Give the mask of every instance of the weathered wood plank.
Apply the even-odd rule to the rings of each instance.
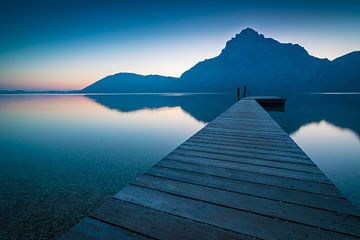
[[[215,118],[212,122],[212,123],[221,122],[225,123],[227,122],[232,123],[236,123],[236,125],[238,125],[242,123],[246,123],[259,124],[266,125],[271,127],[274,125],[278,126],[277,127],[281,126],[276,123],[275,125],[274,122],[274,120],[270,117],[271,118],[262,119],[261,117],[251,121],[245,118],[241,117],[242,118],[236,117],[229,117],[221,116],[217,118]],[[243,116],[246,117],[246,116],[247,115]]]
[[[269,167],[296,171],[303,172],[319,174],[322,174],[320,170],[318,170],[315,166],[300,164],[283,162],[271,161],[260,159],[255,159],[244,157],[235,157],[231,156],[227,157],[222,157],[222,155],[212,154],[205,157],[197,152],[191,152],[187,151],[186,153],[182,154],[180,149],[175,152],[170,153],[165,159],[184,160],[191,160],[196,163],[198,159],[206,159],[218,161],[225,162],[230,169],[232,165],[236,168],[237,164],[244,164],[257,166],[264,167]]]
[[[222,130],[218,128],[206,128],[206,132],[204,129],[200,130],[200,132],[205,132],[208,134],[211,134],[223,136],[223,135],[232,137],[236,139],[236,138],[240,138],[240,139],[244,138],[259,139],[263,139],[287,143],[289,143],[293,144],[292,140],[285,136],[276,136],[264,134],[259,134],[261,133],[256,134],[243,131],[241,132],[234,132],[230,130],[225,130],[227,129]]]
[[[230,138],[222,138],[214,136],[209,137],[211,136],[202,135],[198,134],[191,137],[190,140],[192,141],[207,142],[215,144],[228,146],[232,147],[236,147],[240,145],[240,146],[254,149],[260,149],[277,151],[281,151],[287,153],[293,153],[304,154],[302,150],[300,148],[292,147],[294,148],[286,147],[282,146],[278,144],[270,144],[265,141],[259,142],[261,141],[252,141],[252,142],[242,139],[235,140]]]
[[[212,143],[211,141],[203,140],[195,140],[191,138],[185,143],[183,144],[192,145],[196,145],[225,150],[237,151],[242,152],[247,152],[258,153],[277,156],[291,157],[305,159],[309,160],[309,158],[301,152],[288,152],[277,150],[266,149],[256,148],[244,146],[241,144],[236,145],[238,146],[233,146],[228,144],[224,144]]]
[[[138,205],[136,201],[124,201],[120,199],[110,199],[94,212],[90,215],[93,217],[112,224],[112,225],[124,227],[132,231],[140,233],[153,238],[166,240],[171,239],[178,240],[189,239],[189,240],[196,239],[215,239],[250,239],[250,237],[243,234],[233,232],[196,221],[191,220],[188,218],[174,214],[170,214],[151,208],[146,204]]]
[[[228,121],[241,122],[251,122],[258,123],[271,124],[275,121],[272,119],[266,119],[252,118],[250,119],[245,116],[240,118],[236,116],[232,117],[231,115],[220,115],[219,117],[214,119],[213,121],[228,120]]]
[[[270,122],[264,123],[266,122],[245,121],[243,120],[241,121],[231,120],[217,119],[208,124],[211,125],[217,125],[225,127],[229,127],[236,128],[243,127],[245,126],[250,128],[254,127],[265,128],[265,130],[274,130],[282,132],[284,131],[280,126],[273,123],[274,122]]]
[[[136,204],[171,214],[189,219],[232,231],[237,233],[244,234],[259,238],[268,239],[354,239],[356,238],[330,231],[326,231],[321,229],[294,223],[274,218],[267,217],[252,213],[192,199],[136,186],[131,186],[125,188],[115,196],[116,198]]]
[[[229,111],[220,116],[220,117],[237,118],[247,119],[250,120],[255,119],[253,120],[269,121],[273,121],[273,120],[270,116],[266,116],[260,113],[254,113],[242,111],[243,112],[234,112],[236,111],[231,112]]]
[[[252,182],[267,185],[284,188],[313,193],[319,194],[320,195],[341,197],[342,196],[338,190],[336,189],[334,185],[325,184],[321,184],[313,182],[308,182],[301,180],[290,178],[286,178],[277,176],[267,175],[257,173],[238,170],[234,170],[233,168],[227,168],[219,165],[213,161],[208,160],[208,163],[194,163],[164,159],[155,165],[190,171],[233,179],[236,180]]]
[[[184,151],[195,151],[202,152],[205,154],[220,154],[229,156],[240,157],[247,157],[259,159],[277,161],[282,162],[295,163],[309,165],[314,165],[314,163],[309,159],[303,159],[291,157],[279,156],[267,154],[253,152],[249,152],[229,150],[224,150],[217,148],[213,148],[203,147],[198,145],[194,145],[183,144],[177,148],[180,149]]]
[[[300,148],[289,141],[278,141],[273,139],[269,139],[250,137],[246,136],[236,137],[230,135],[216,134],[211,133],[207,132],[203,132],[199,131],[198,133],[193,136],[196,137],[203,137],[210,138],[214,140],[219,140],[224,142],[235,143],[235,144],[245,142],[251,144],[255,146],[259,145],[262,146],[272,146],[270,147],[276,146],[280,148],[292,150],[292,149],[296,150],[300,150]]]
[[[242,129],[258,131],[269,133],[277,134],[280,133],[285,133],[280,126],[273,125],[273,126],[268,125],[266,126],[261,125],[252,123],[248,122],[250,123],[235,124],[231,124],[227,122],[225,123],[217,122],[213,122],[209,124],[208,125],[208,126],[215,127],[219,127],[227,129]]]
[[[206,127],[210,130],[219,130],[223,132],[238,134],[248,134],[260,136],[265,136],[263,137],[269,136],[267,137],[281,138],[286,139],[287,137],[286,133],[278,132],[267,131],[263,131],[255,129],[239,128],[226,128],[215,126],[208,126]]]
[[[288,169],[280,168],[274,168],[262,165],[256,165],[246,164],[239,162],[236,163],[232,162],[221,161],[203,156],[197,157],[192,157],[184,156],[185,154],[181,156],[170,155],[164,158],[166,159],[173,160],[178,160],[184,162],[192,163],[211,164],[215,166],[236,170],[244,171],[273,176],[288,178],[325,184],[332,184],[325,176],[325,175],[313,173],[297,171]],[[177,149],[174,153],[178,153]]]
[[[240,119],[232,118],[234,119],[226,118],[219,118],[214,120],[210,123],[217,124],[221,124],[226,125],[228,124],[232,126],[238,126],[243,124],[248,125],[258,126],[271,128],[275,128],[280,130],[283,131],[281,127],[279,125],[275,125],[272,121],[267,120],[261,121],[263,120],[252,121],[244,119]]]
[[[340,232],[341,233],[354,233],[355,236],[360,236],[360,223],[356,217],[352,217],[342,214],[336,214],[343,211],[347,214],[352,214],[349,210],[356,210],[355,208],[341,207],[341,205],[335,205],[333,209],[320,210],[279,201],[264,198],[260,197],[222,190],[196,184],[154,176],[144,175],[134,180],[133,185],[139,186],[181,196],[199,200],[218,205],[267,216],[274,217],[287,221]],[[335,212],[325,211],[330,210]]]
[[[321,209],[331,209],[333,204],[337,205],[337,204],[345,206],[349,204],[349,203],[346,199],[333,196],[328,196],[315,194],[308,192],[299,191],[291,189],[283,188],[251,182],[238,180],[217,176],[199,173],[186,170],[182,170],[157,165],[147,171],[146,174],[163,177],[176,180],[190,182],[190,183],[204,185],[210,187],[261,197],[269,199],[276,200],[299,205]]]

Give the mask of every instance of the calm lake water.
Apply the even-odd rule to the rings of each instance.
[[[0,239],[44,239],[57,236],[69,228],[93,209],[155,163],[235,102],[234,96],[227,94],[163,95],[149,95],[93,95],[89,96],[77,95],[34,95],[0,96]],[[287,96],[286,111],[271,113],[280,124],[326,174],[353,203],[360,207],[360,111],[360,95],[295,95]]]
[[[270,112],[273,117],[318,166],[325,174],[353,204],[360,208],[360,94],[300,94],[291,96],[283,95],[287,98],[285,112],[278,113]]]

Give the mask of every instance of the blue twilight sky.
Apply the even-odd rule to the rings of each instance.
[[[0,5],[0,89],[80,89],[104,76],[119,72],[134,72],[142,74],[154,73],[163,75],[178,76],[199,61],[217,55],[224,46],[226,41],[246,27],[251,27],[269,37],[275,38],[280,41],[298,43],[303,46],[314,56],[332,59],[355,50],[360,50],[360,1],[314,1],[277,1],[271,0],[265,1],[215,0],[203,1],[188,0],[160,1],[92,1],[64,0],[60,1],[16,0],[7,1],[1,0]]]

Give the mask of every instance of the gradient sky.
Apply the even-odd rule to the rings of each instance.
[[[360,1],[270,1],[225,1],[189,1],[185,0],[163,1],[91,1],[66,0],[58,1],[19,1],[13,0],[0,2],[0,89],[60,89],[80,89],[105,76],[119,72],[133,72],[143,74],[158,74],[170,76],[178,76],[199,61],[219,54],[226,41],[246,27],[251,27],[267,36],[283,42],[298,43],[303,46],[314,56],[332,59],[355,50],[360,50]]]

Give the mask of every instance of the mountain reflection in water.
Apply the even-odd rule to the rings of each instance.
[[[0,95],[0,195],[0,236],[7,238],[35,239],[56,237],[73,225],[86,214],[151,166],[209,122],[235,103],[235,94],[124,94],[117,95]],[[360,149],[359,134],[360,130],[359,95],[325,95],[300,94],[289,96],[284,96],[287,100],[284,112],[269,112],[321,169],[353,203],[360,207]]]
[[[320,168],[339,188],[352,202],[360,207],[360,142],[359,138],[360,134],[360,94],[295,94],[293,95],[283,95],[286,99],[286,106],[284,112],[270,112],[270,114],[297,143],[312,159]],[[204,122],[210,121],[234,103],[234,97],[230,94],[186,94],[184,95],[134,95],[130,98],[126,95],[89,95],[88,97],[100,104],[109,108],[122,112],[129,112],[147,108],[154,108],[178,106],[198,120]]]

